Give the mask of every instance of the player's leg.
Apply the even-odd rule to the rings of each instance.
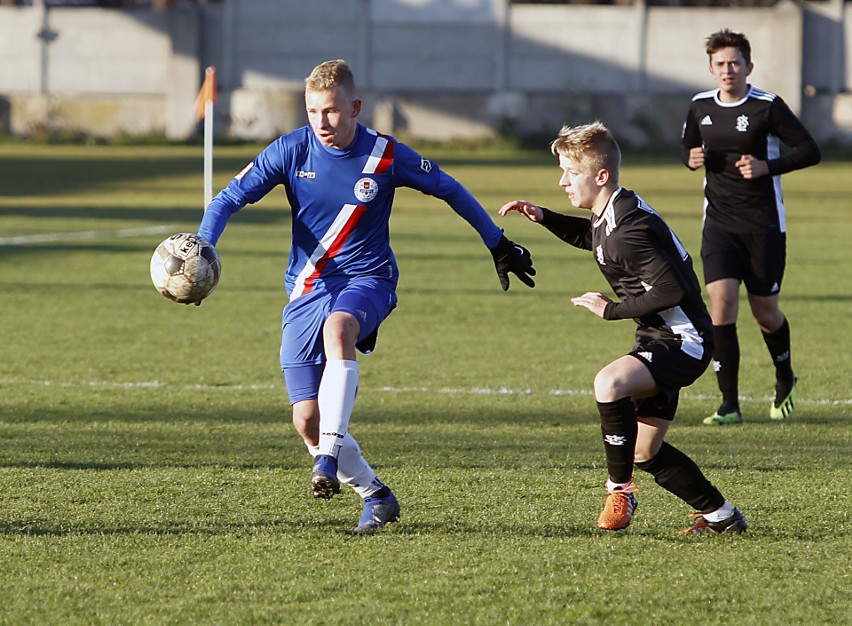
[[[319,446],[321,455],[329,455],[336,458],[349,425],[351,414],[355,404],[360,377],[356,354],[355,346],[360,330],[360,324],[354,316],[346,312],[336,311],[331,313],[323,326],[323,340],[325,348],[326,362],[318,392],[318,399],[320,415],[320,427]]]
[[[742,417],[739,401],[738,381],[740,362],[740,347],[738,339],[736,320],[738,312],[739,281],[734,279],[722,279],[705,285],[710,300],[715,344],[713,363],[719,389],[722,395],[722,401],[715,413],[704,420],[705,424],[724,424],[741,423]]]
[[[389,310],[385,310],[388,296],[383,284],[369,278],[349,284],[333,296],[328,317],[323,321],[322,332],[325,366],[318,392],[320,418],[319,455],[317,462],[331,471],[336,464],[342,442],[348,430],[360,380],[360,372],[356,357],[356,345],[374,335]]]
[[[368,354],[375,346],[379,326],[396,304],[395,285],[384,280],[364,279],[353,283],[336,296],[330,315],[323,326],[323,340],[326,358],[325,369],[318,393],[320,420],[319,450],[318,463],[335,462],[341,479],[352,487],[363,499],[363,508],[356,532],[372,531],[399,519],[400,511],[399,503],[389,487],[382,483],[364,459],[359,446],[347,431],[354,406],[360,377],[356,356],[356,348]]]
[[[713,324],[715,349],[713,357],[713,364],[718,386],[722,395],[722,401],[718,409],[704,420],[704,424],[728,424],[742,422],[742,417],[739,402],[738,380],[740,361],[740,349],[736,325],[739,307],[739,289],[743,271],[743,257],[746,253],[735,235],[705,228],[703,233],[701,253],[704,269],[705,285],[710,301],[710,311]]]
[[[695,510],[696,522],[680,534],[707,532],[723,533],[742,532],[748,527],[747,523],[741,512],[727,501],[715,486],[709,481],[695,462],[687,455],[664,440],[665,433],[670,422],[657,418],[644,418],[640,417],[636,468],[651,474],[657,484],[688,504]],[[656,453],[648,459],[642,460],[639,450],[650,451],[657,447]],[[656,446],[651,445],[644,447],[650,442],[657,442]]]
[[[594,382],[595,397],[601,420],[601,428],[608,471],[606,500],[597,522],[598,527],[607,530],[619,530],[627,527],[632,519],[637,503],[632,475],[637,432],[637,425],[633,398],[653,395],[656,391],[656,384],[644,364],[628,354],[605,366],[597,375]]]
[[[324,366],[320,364],[297,367],[288,367],[283,370],[285,381],[292,406],[292,419],[294,427],[303,439],[311,454],[313,461],[311,479],[311,487],[314,497],[328,499],[340,492],[340,480],[338,476],[337,461],[321,455],[319,447],[320,435],[320,412],[317,397]]]
[[[684,453],[664,440],[675,416],[679,398],[679,389],[692,383],[706,370],[710,354],[695,358],[684,353],[676,346],[662,346],[658,344],[648,349],[652,352],[648,366],[661,388],[660,392],[654,396],[637,401],[636,408],[638,425],[635,452],[636,467],[652,475],[657,484],[687,503],[699,512],[700,519],[690,532],[702,532],[694,528],[698,526],[714,532],[742,532],[747,525],[739,511],[727,503],[717,488],[713,486],[693,460]]]
[[[317,484],[312,480],[313,496],[327,499],[339,492],[339,482],[348,485],[365,500],[364,512],[358,526],[357,531],[370,530],[399,519],[399,505],[389,488],[385,486],[376,473],[363,457],[360,446],[348,432],[344,437],[340,446],[337,463],[335,484]],[[317,459],[320,454],[319,444],[320,418],[319,405],[316,398],[322,366],[300,368],[291,368],[285,371],[285,375],[291,397],[300,397],[305,394],[299,390],[313,389],[313,398],[299,400],[293,404],[293,424],[299,434],[303,439],[313,459]],[[320,469],[314,462],[314,475]]]
[[[280,353],[280,361],[293,411],[293,425],[309,446],[318,446],[320,442],[320,414],[318,402],[319,387],[325,370],[324,361],[322,329],[334,296],[322,290],[316,290],[291,302],[285,307],[282,318],[282,339]],[[340,490],[335,459],[314,455],[311,480],[314,496],[329,499]]]
[[[770,409],[770,417],[774,419],[784,419],[791,416],[795,408],[796,386],[797,380],[792,369],[791,352],[791,336],[789,322],[779,307],[779,294],[786,263],[786,237],[785,233],[767,232],[754,236],[752,265],[745,279],[751,311],[759,327],[775,368],[776,379],[775,390],[775,399]]]

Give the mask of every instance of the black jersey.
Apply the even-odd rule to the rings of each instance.
[[[603,317],[608,320],[633,318],[637,324],[637,342],[659,340],[677,341],[685,353],[700,360],[706,350],[712,351],[712,322],[702,298],[700,285],[693,269],[691,257],[660,215],[633,191],[620,188],[613,195],[601,216],[589,219],[564,215],[545,209],[542,224],[562,240],[579,248],[592,250],[601,271],[620,300],[607,306]]]
[[[681,159],[687,165],[690,149],[703,146],[705,150],[705,194],[704,213],[705,225],[733,232],[759,232],[770,228],[786,233],[786,219],[780,181],[781,174],[818,163],[821,157],[819,148],[806,128],[779,96],[750,86],[747,95],[736,103],[726,103],[719,100],[717,89],[694,95],[683,129]],[[752,179],[744,179],[734,164],[746,153],[767,162],[770,175]],[[781,155],[781,143],[792,149],[788,154]]]

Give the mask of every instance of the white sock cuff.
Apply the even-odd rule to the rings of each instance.
[[[350,419],[355,403],[359,382],[359,370],[357,362],[352,360],[331,360],[326,363],[320,384],[318,395],[318,404],[320,415],[320,429],[319,446],[321,454],[328,454],[337,457],[348,429]]]
[[[715,511],[702,515],[709,522],[719,522],[727,519],[734,514],[734,507],[726,501],[723,506]]]

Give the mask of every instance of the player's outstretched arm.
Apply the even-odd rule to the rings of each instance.
[[[536,275],[530,253],[526,248],[507,239],[505,235],[501,235],[496,247],[491,249],[495,264],[495,268],[500,281],[501,286],[504,291],[508,291],[510,283],[508,273],[513,273],[525,284],[530,287],[534,287],[535,283],[531,277]]]
[[[534,204],[521,200],[515,200],[507,203],[500,208],[498,212],[499,216],[505,216],[511,212],[516,211],[530,220],[534,222],[542,222],[544,215],[542,209]]]

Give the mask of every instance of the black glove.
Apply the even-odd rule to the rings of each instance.
[[[530,253],[527,249],[509,240],[502,234],[496,247],[491,250],[497,274],[500,280],[501,286],[504,291],[508,291],[510,283],[508,273],[513,272],[524,284],[533,288],[535,284],[531,277],[536,275]]]

